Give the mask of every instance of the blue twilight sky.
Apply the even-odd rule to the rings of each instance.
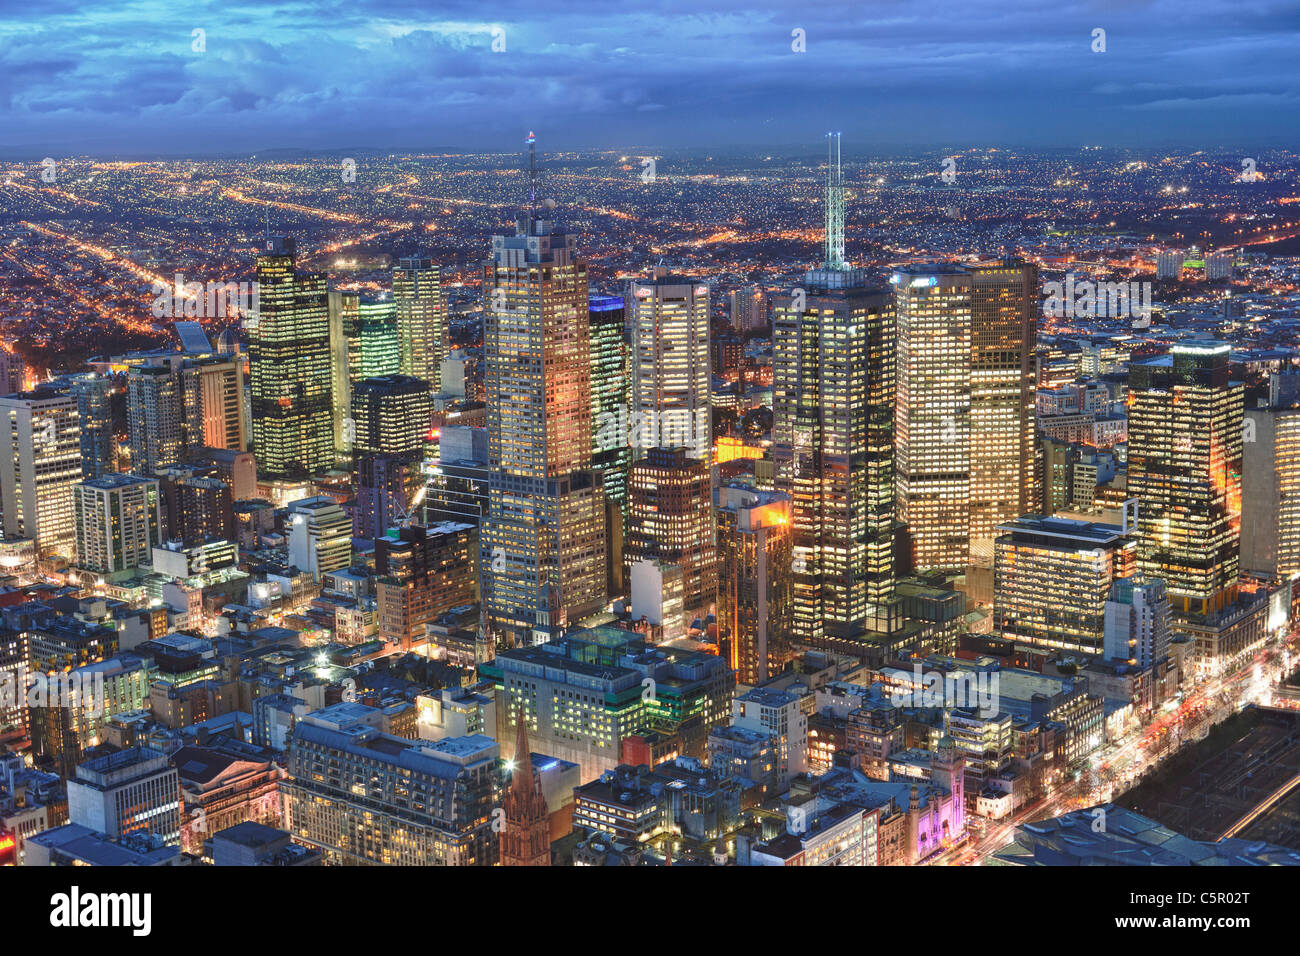
[[[0,0],[0,154],[236,154],[269,148],[430,147],[516,149],[524,131],[535,127],[544,149],[809,144],[829,128],[842,129],[848,142],[892,146],[1102,145],[1252,148],[1296,144],[1300,123],[1300,4],[1293,0],[1065,0],[879,0],[758,3],[753,0],[447,0],[443,2],[336,0],[186,2],[182,0]],[[1105,30],[1105,52],[1093,52],[1096,28]],[[796,30],[802,31],[805,52],[794,52]]]

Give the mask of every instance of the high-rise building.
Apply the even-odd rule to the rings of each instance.
[[[446,357],[445,314],[439,267],[429,258],[421,256],[402,257],[393,271],[393,294],[397,309],[396,316],[399,339],[401,374],[426,381],[434,393],[441,393],[440,372],[442,360]]]
[[[1039,508],[1037,487],[1038,455],[1035,438],[1033,354],[1039,305],[1036,266],[1015,259],[979,263],[908,267],[893,275],[898,327],[896,429],[897,517],[907,525],[915,567],[966,572],[971,567],[989,568],[996,526]]]
[[[26,367],[21,355],[13,351],[7,343],[0,343],[0,395],[7,395],[16,394],[23,391],[26,386]]]
[[[155,479],[131,475],[111,474],[81,482],[75,489],[77,567],[108,576],[122,573],[151,563],[152,548],[161,543],[162,535],[159,482]]]
[[[412,516],[425,497],[426,480],[419,455],[397,455],[379,454],[363,456],[358,460],[355,473],[356,487],[356,507],[354,517],[354,533],[357,537],[373,540],[404,519]]]
[[[269,480],[298,479],[321,473],[334,464],[331,392],[329,316],[326,281],[323,276],[295,271],[295,247],[292,239],[269,236],[258,260],[259,310],[249,323],[252,437],[260,474]]]
[[[1241,569],[1248,574],[1281,583],[1300,575],[1300,407],[1246,409],[1243,434],[1241,549]]]
[[[364,379],[401,374],[401,350],[397,316],[397,304],[389,295],[362,295],[359,300],[357,318],[357,331],[361,365],[357,378]]]
[[[387,375],[358,381],[352,390],[352,416],[355,436],[353,450],[356,455],[388,454],[393,455],[422,454],[429,434],[433,403],[428,381],[403,375]]]
[[[503,798],[503,828],[500,835],[500,865],[505,866],[549,866],[551,862],[549,830],[549,813],[540,778],[535,775],[528,742],[526,721],[516,721],[517,735],[511,782]]]
[[[592,468],[591,373],[587,267],[577,253],[576,238],[556,226],[548,209],[535,209],[535,171],[529,211],[519,218],[515,235],[492,238],[492,256],[482,271],[485,305],[484,356],[489,448],[489,512],[483,527],[483,586],[488,624],[503,642],[532,643],[549,639],[577,620],[603,606],[606,596],[604,496],[599,472]]]
[[[1180,249],[1163,250],[1157,255],[1156,268],[1157,279],[1180,279],[1184,261],[1184,252]]]
[[[588,299],[591,361],[593,467],[601,472],[606,504],[607,548],[607,586],[611,595],[625,591],[623,552],[623,542],[627,527],[628,481],[632,458],[628,428],[630,386],[624,300],[617,296],[592,296]]]
[[[247,432],[243,403],[244,381],[242,359],[236,359],[187,362],[181,371],[187,449],[193,453],[202,447],[238,451],[247,448]]]
[[[1207,281],[1219,281],[1231,278],[1234,261],[1232,252],[1216,252],[1205,257],[1205,277]]]
[[[1001,526],[995,544],[994,589],[994,634],[1048,653],[1059,651],[1100,655],[1104,651],[1106,608],[1114,581],[1134,574],[1138,542],[1124,526],[1029,515]]]
[[[424,641],[424,625],[455,608],[478,602],[477,552],[479,548],[478,529],[471,525],[448,522],[426,528],[414,524],[392,529],[375,540],[376,589],[380,633],[385,639],[399,644],[404,650]]]
[[[290,564],[319,581],[330,572],[349,567],[351,563],[351,519],[334,499],[324,496],[316,496],[295,501],[288,506],[290,528],[288,557]]]
[[[1129,366],[1128,494],[1140,500],[1138,523],[1140,544],[1138,566],[1143,578],[1164,580],[1176,615],[1212,616],[1234,602],[1237,598],[1241,532],[1244,395],[1242,384],[1229,379],[1229,345],[1177,345],[1165,356]]]
[[[69,393],[76,398],[79,419],[82,474],[84,478],[95,478],[114,471],[114,438],[112,404],[112,381],[93,372],[73,377]]]
[[[791,577],[792,547],[790,498],[785,494],[738,487],[723,487],[718,490],[717,526],[718,564],[718,640],[727,651],[740,684],[758,685],[785,671],[794,658],[793,631],[794,596]]]
[[[1105,608],[1105,658],[1112,660],[1125,661],[1145,669],[1168,656],[1171,617],[1169,599],[1162,581],[1144,581],[1138,578],[1121,578],[1114,583]]]
[[[657,266],[652,277],[630,282],[627,295],[628,323],[631,330],[631,419],[629,425],[631,443],[639,456],[650,448],[684,446],[691,457],[712,463],[710,326],[709,285],[699,280],[669,274],[666,269]]]
[[[826,238],[823,263],[805,275],[803,286],[773,299],[773,461],[775,488],[790,496],[794,555],[794,633],[800,641],[816,642],[826,635],[847,639],[874,630],[892,630],[897,622],[894,558],[894,462],[895,324],[893,299],[887,292],[866,288],[865,275],[844,260],[843,189],[836,136],[830,142],[825,202]]]
[[[331,402],[335,453],[340,460],[350,459],[354,437],[354,426],[351,419],[351,391],[354,384],[362,379],[362,372],[358,326],[360,293],[352,290],[330,289],[327,296],[328,308]]]
[[[739,332],[763,329],[767,323],[767,300],[763,288],[757,284],[733,290],[729,296],[729,315],[731,327]]]
[[[684,600],[688,611],[705,610],[716,600],[717,590],[716,528],[713,513],[710,469],[705,462],[688,456],[685,448],[650,448],[646,456],[632,466],[629,484],[629,527],[624,546],[624,562],[629,567],[647,559],[680,566],[683,572]]]
[[[76,399],[54,388],[45,385],[31,391],[0,398],[0,414],[6,424],[0,430],[0,494],[5,538],[32,538],[40,554],[57,554],[72,558],[76,543],[74,501],[74,486],[82,480],[80,434]]]
[[[132,471],[138,474],[154,475],[161,469],[181,462],[186,446],[186,420],[180,368],[180,363],[169,358],[161,358],[136,365],[127,372],[127,417]]]

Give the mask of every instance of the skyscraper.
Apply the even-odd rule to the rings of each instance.
[[[40,554],[58,554],[71,559],[75,548],[74,486],[82,479],[77,403],[74,398],[50,386],[39,386],[31,391],[0,398],[0,413],[6,424],[0,431],[0,490],[5,538],[32,538]]]
[[[1300,406],[1274,398],[1270,407],[1245,409],[1243,453],[1241,544],[1242,571],[1267,580],[1286,582],[1300,574]]]
[[[357,328],[361,366],[353,380],[401,374],[402,358],[397,316],[397,303],[388,295],[362,295],[358,301]]]
[[[539,212],[535,203],[536,176],[530,137],[530,203],[513,236],[495,236],[483,273],[485,369],[489,449],[489,512],[483,527],[483,588],[489,625],[503,640],[529,644],[557,636],[565,626],[602,607],[606,598],[604,494],[599,473],[592,468],[591,374],[587,266],[577,253],[576,238],[554,225],[549,206]]]
[[[112,403],[112,382],[106,377],[93,373],[87,373],[73,378],[69,393],[76,399],[80,426],[80,442],[83,478],[99,477],[114,470],[114,445]]]
[[[352,390],[352,415],[355,433],[353,450],[356,455],[387,454],[421,454],[427,441],[431,421],[432,399],[428,381],[403,375],[389,375],[361,380]]]
[[[757,685],[783,672],[794,658],[793,631],[794,598],[791,574],[792,550],[789,496],[737,487],[723,487],[718,490],[717,524],[718,562],[718,640],[730,651],[730,663],[740,683]]]
[[[1036,266],[1015,259],[979,263],[908,267],[893,275],[898,327],[897,399],[895,416],[898,518],[907,525],[916,567],[966,572],[969,567],[990,568],[996,526],[1033,511],[1038,505],[1032,362],[1038,305]]]
[[[244,381],[242,360],[236,357],[228,360],[208,360],[187,362],[181,371],[187,449],[193,452],[204,447],[239,451],[247,447],[247,427],[245,422],[243,401]]]
[[[285,237],[268,237],[262,254],[258,256],[259,311],[249,324],[250,341],[251,413],[254,450],[261,475],[270,480],[302,478],[321,473],[334,464],[331,392],[329,317],[325,277],[295,271],[295,242]]]
[[[151,475],[168,466],[176,464],[182,459],[185,449],[185,413],[179,361],[161,357],[131,368],[127,374],[127,415],[132,471],[138,474]]]
[[[898,621],[893,557],[894,517],[893,419],[895,376],[895,323],[893,297],[886,291],[867,288],[864,274],[844,261],[842,182],[836,133],[830,144],[825,200],[826,232],[823,263],[806,274],[803,286],[773,299],[773,455],[776,489],[790,496],[793,535],[794,633],[801,641],[816,641],[827,635],[846,639],[874,630],[891,630]]]
[[[647,559],[680,566],[683,574],[685,607],[687,611],[707,610],[717,597],[717,559],[710,470],[705,462],[687,456],[685,448],[650,448],[645,457],[633,464],[629,482],[629,527],[624,549],[624,560],[628,568]]]
[[[624,299],[617,296],[591,296],[589,300],[589,324],[591,344],[591,382],[593,421],[593,466],[601,472],[607,510],[607,583],[611,594],[624,591],[623,540],[627,529],[628,511],[628,485],[632,454],[627,426],[630,392]]]
[[[1229,606],[1237,597],[1241,530],[1241,485],[1244,396],[1242,383],[1229,380],[1229,345],[1175,345],[1167,355],[1131,365],[1129,378],[1128,491],[1140,501],[1138,523],[1140,544],[1139,569],[1144,577],[1164,580],[1176,616],[1210,616]]]
[[[440,369],[442,360],[446,357],[445,324],[445,306],[442,294],[439,269],[430,258],[422,256],[402,257],[393,271],[393,293],[396,304],[396,317],[399,340],[401,373],[427,382],[435,393],[440,392]]]
[[[103,575],[115,575],[151,563],[152,548],[161,543],[162,535],[159,482],[155,479],[131,475],[112,474],[82,482],[75,488],[76,538],[77,567]]]
[[[633,280],[628,288],[628,323],[632,333],[631,360],[631,443],[639,454],[653,447],[686,447],[689,456],[712,463],[710,321],[708,285],[698,280],[672,275],[660,266],[650,278]]]

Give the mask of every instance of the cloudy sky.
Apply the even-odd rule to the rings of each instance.
[[[1088,144],[1252,149],[1297,143],[1300,126],[1300,4],[1292,0],[1229,3],[1222,0],[970,0],[759,3],[754,0],[472,0],[189,2],[182,0],[0,0],[0,155],[75,153],[106,155],[239,154],[276,147],[516,149],[526,129],[535,128],[546,150],[573,148],[779,146],[817,142],[827,128],[881,147]],[[1094,52],[1097,29],[1104,30],[1105,52]]]

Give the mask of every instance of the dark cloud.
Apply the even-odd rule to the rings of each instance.
[[[227,152],[282,145],[324,148],[342,145],[508,147],[524,128],[536,128],[550,148],[805,143],[833,126],[857,141],[885,146],[970,144],[1251,146],[1293,144],[1300,117],[1296,51],[1300,6],[1291,2],[1226,3],[1221,0],[1125,0],[1044,4],[1036,0],[1002,0],[758,3],[753,0],[671,0],[653,4],[568,0],[564,4],[334,0],[238,3],[137,0],[108,5],[0,0],[0,148],[35,143],[166,153],[211,150],[213,124],[225,129],[220,147]],[[1105,30],[1106,52],[1093,52],[1093,30]],[[194,29],[204,30],[205,50],[192,50]],[[793,31],[802,31],[807,52],[793,51]]]

